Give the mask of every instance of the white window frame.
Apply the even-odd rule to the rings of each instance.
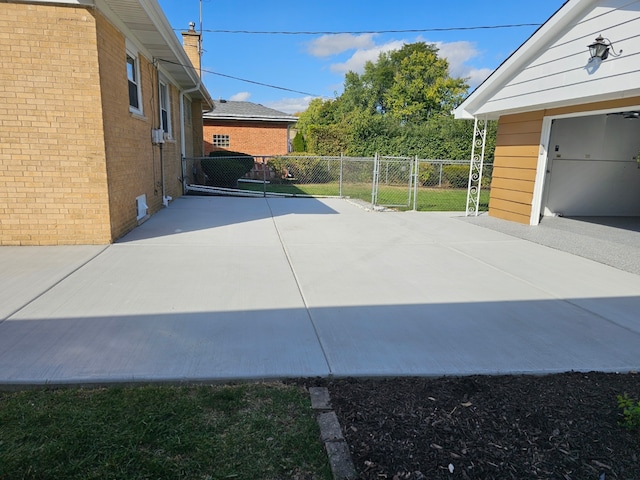
[[[126,54],[127,83],[128,87],[129,105],[129,111],[134,114],[143,115],[143,107],[140,72],[140,65],[138,53],[127,45]],[[131,88],[131,84],[136,85],[137,95],[137,99],[138,107],[132,105],[129,89]],[[130,73],[132,73],[134,78],[130,79]],[[130,64],[132,68],[130,71]]]
[[[218,147],[222,148],[226,147],[230,147],[230,135],[226,134],[213,134],[212,139],[212,144],[214,147]]]
[[[160,127],[165,131],[165,138],[169,139],[173,138],[171,115],[171,104],[170,85],[168,82],[161,78],[159,82],[159,105]],[[163,115],[163,113],[166,113],[166,125]]]

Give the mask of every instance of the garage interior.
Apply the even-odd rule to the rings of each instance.
[[[640,217],[640,111],[626,111],[621,112],[586,116],[555,119],[552,123],[546,175],[542,201],[542,217]]]
[[[542,195],[541,222],[535,227],[504,220],[484,214],[477,217],[465,217],[466,221],[510,235],[561,250],[640,275],[640,111],[633,110],[554,119],[552,123],[547,160],[547,171]]]

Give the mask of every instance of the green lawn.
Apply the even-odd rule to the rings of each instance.
[[[0,479],[7,479],[248,479],[308,478],[329,480],[331,476],[326,454],[320,441],[318,424],[311,409],[308,392],[297,387],[274,384],[252,384],[235,386],[155,386],[88,389],[33,390],[18,392],[0,392]]]
[[[466,203],[467,189],[428,188],[418,187],[417,206],[417,211],[465,211]],[[267,192],[301,195],[322,196],[338,196],[340,192],[339,183],[303,184],[267,184]],[[401,208],[407,204],[408,194],[408,186],[386,186],[381,184],[378,193],[378,205],[395,205]],[[371,203],[371,184],[365,183],[351,183],[343,185],[342,196],[359,199]],[[490,191],[484,188],[481,192],[480,211],[487,211]],[[241,183],[240,187],[245,190],[263,191],[263,184]]]

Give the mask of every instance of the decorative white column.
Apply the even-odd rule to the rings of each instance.
[[[483,165],[485,152],[487,131],[487,125],[488,121],[484,118],[475,117],[474,122],[474,133],[471,156],[466,207],[466,216],[477,216],[479,208]]]

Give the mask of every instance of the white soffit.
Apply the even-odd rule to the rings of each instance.
[[[96,0],[96,5],[118,28],[135,38],[129,39],[137,43],[141,52],[151,60],[160,59],[159,66],[172,80],[177,86],[184,90],[193,88],[200,83],[198,74],[193,67],[181,44],[175,34],[164,13],[156,0]],[[200,85],[198,97],[210,101],[210,96],[203,85]]]

